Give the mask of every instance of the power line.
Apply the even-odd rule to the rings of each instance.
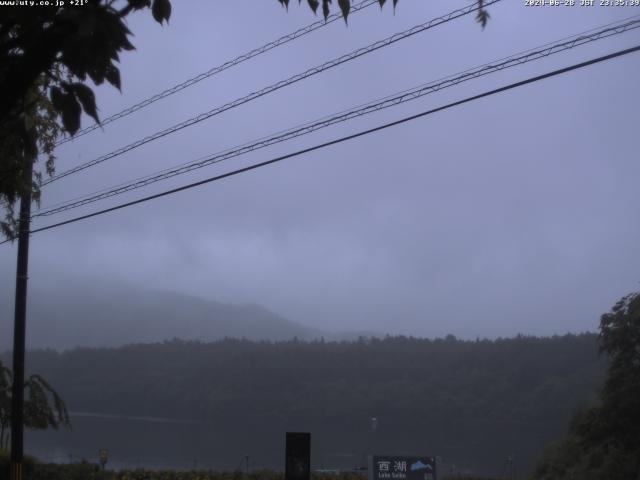
[[[369,129],[287,154],[256,164],[239,169],[166,191],[95,212],[29,231],[35,233],[44,231],[104,214],[138,204],[186,190],[259,168],[307,153],[318,150],[395,126],[435,113],[457,106],[519,87],[582,68],[608,60],[639,51],[640,45],[619,51],[613,53],[536,76],[454,102],[414,115],[410,116]],[[0,244],[9,242],[11,239],[1,242]]]
[[[380,99],[362,104],[351,109],[346,109],[330,116],[323,117],[313,122],[308,122],[238,146],[230,148],[212,155],[206,155],[175,167],[167,168],[145,176],[136,178],[113,186],[50,205],[47,211],[42,211],[36,216],[43,216],[57,212],[50,211],[60,206],[70,206],[80,201],[89,200],[98,200],[122,193],[121,189],[128,191],[134,188],[138,188],[138,184],[144,182],[143,186],[183,173],[183,168],[193,169],[219,162],[228,159],[219,157],[250,147],[261,148],[256,145],[286,134],[291,134],[295,130],[311,127],[316,123],[326,122],[334,117],[346,114],[350,115],[360,109],[369,108],[376,102],[381,102],[395,97],[413,93],[425,87],[434,87],[437,82],[443,84],[441,88],[446,88],[445,81],[468,74],[475,74],[474,70],[485,70],[485,74],[494,73],[488,70],[495,68],[505,69],[516,65],[494,65],[499,62],[506,63],[517,61],[519,65],[538,58],[528,58],[535,55],[546,56],[593,41],[598,40],[636,28],[636,22],[632,19],[638,19],[640,15],[635,15],[547,43],[540,46],[516,53],[509,56],[462,71],[419,86],[386,96]],[[156,178],[166,174],[165,178]]]
[[[551,44],[545,48],[532,49],[473,69],[469,69],[459,74],[448,76],[441,80],[425,84],[355,109],[344,111],[317,121],[308,123],[268,137],[264,137],[256,141],[212,155],[169,169],[73,200],[55,205],[39,213],[34,214],[32,218],[52,215],[118,195],[176,176],[263,148],[311,133],[320,129],[423,97],[428,94],[486,75],[553,55],[579,46],[626,32],[640,27],[640,20],[636,15],[635,20],[617,22],[608,27],[587,35],[578,34],[561,43]]]
[[[74,208],[129,191],[200,168],[207,166],[262,148],[310,133],[336,123],[342,122],[396,105],[419,98],[425,95],[490,73],[526,63],[581,45],[640,27],[640,19],[622,24],[623,20],[609,25],[616,25],[588,35],[568,37],[572,40],[559,44],[545,44],[553,46],[540,50],[531,49],[518,57],[514,55],[474,69],[469,69],[455,77],[451,75],[441,81],[422,85],[393,96],[386,97],[377,103],[370,102],[361,108],[346,110],[332,116],[326,117],[314,123],[308,123],[250,143],[187,163],[175,168],[165,170],[106,189],[65,202],[61,202],[33,216],[47,216]]]
[[[72,137],[68,136],[56,142],[56,146],[60,145],[87,134],[110,123],[125,117],[158,101],[224,71],[241,63],[304,36],[328,25],[341,18],[343,13],[335,13],[328,16],[326,20],[319,20],[293,32],[243,54],[231,60],[225,62],[163,91],[106,118],[102,119],[100,123],[95,123],[80,130]],[[374,4],[378,4],[378,0],[364,0],[359,3],[351,6],[350,16]]]
[[[383,48],[414,35],[479,10],[481,7],[474,3],[466,7],[455,10],[444,16],[439,17],[401,32],[337,58],[276,83],[194,117],[161,131],[153,134],[102,156],[54,176],[42,182],[43,186],[72,174],[76,173],[123,154],[148,143],[195,124],[231,109],[332,68],[348,62],[377,50]],[[500,1],[502,0],[485,0],[483,8]]]

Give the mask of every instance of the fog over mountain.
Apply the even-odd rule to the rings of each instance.
[[[43,348],[66,349],[81,346],[93,347],[154,342],[175,339],[210,341],[227,337],[244,338],[252,340],[285,340],[295,338],[310,340],[323,337],[328,339],[358,337],[358,333],[337,334],[309,327],[283,317],[256,304],[244,304],[238,305],[206,300],[175,292],[137,288],[109,283],[63,283],[33,291],[29,301],[28,348]],[[4,305],[0,317],[4,325],[12,325],[12,311]],[[0,349],[11,349],[11,336],[3,335],[0,340]]]

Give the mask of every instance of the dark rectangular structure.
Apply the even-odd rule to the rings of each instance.
[[[286,452],[285,475],[285,480],[310,480],[310,443],[311,435],[307,432],[286,432]]]

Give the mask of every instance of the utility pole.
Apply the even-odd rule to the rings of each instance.
[[[25,112],[23,120],[24,124],[23,150],[24,160],[24,169],[22,173],[23,190],[20,200],[16,284],[14,326],[13,360],[12,406],[11,415],[11,461],[10,476],[11,480],[23,480],[22,463],[23,459],[24,391],[25,349],[27,294],[28,268],[28,258],[31,212],[33,164],[37,156],[37,147],[35,133],[33,111]],[[33,98],[27,98],[24,105],[33,105]],[[30,96],[38,94],[32,88]]]
[[[24,384],[26,317],[28,269],[28,259],[31,195],[31,184],[29,180],[27,190],[21,195],[20,208],[18,246],[14,326],[13,363],[12,403],[11,420],[11,480],[22,480],[23,440],[24,410]],[[32,168],[32,159],[26,159],[25,172],[25,177],[31,180]]]

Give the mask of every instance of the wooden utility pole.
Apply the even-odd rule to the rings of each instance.
[[[24,440],[23,436],[24,424],[24,386],[25,352],[28,266],[28,260],[32,189],[33,164],[37,156],[37,147],[33,122],[35,115],[30,112],[24,112],[24,129],[23,146],[24,169],[22,178],[23,184],[23,191],[20,200],[18,246],[16,280],[14,327],[13,360],[12,408],[11,413],[11,465],[10,476],[11,480],[23,480],[23,472],[22,468]],[[33,104],[27,100],[25,104]]]
[[[27,299],[28,259],[31,195],[31,183],[21,197],[20,208],[16,286],[14,328],[13,359],[13,374],[11,424],[11,480],[22,480],[23,440],[24,408],[24,376],[25,354],[26,317]],[[30,180],[32,171],[32,161],[28,159],[28,165],[25,166],[25,177],[28,172]]]

